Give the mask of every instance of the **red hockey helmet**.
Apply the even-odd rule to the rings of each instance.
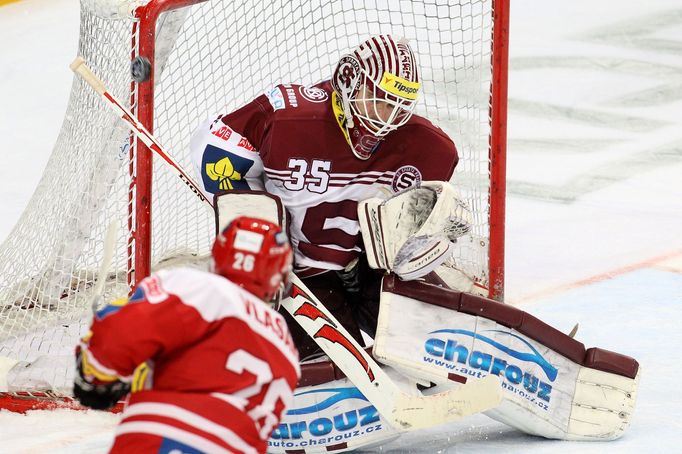
[[[242,216],[234,219],[217,237],[213,245],[212,251],[213,271],[221,275],[267,302],[271,301],[283,284],[287,284],[292,267],[293,253],[286,234],[279,225],[260,219]]]
[[[421,87],[418,67],[415,56],[407,40],[402,39],[397,41],[388,35],[378,35],[370,38],[341,58],[334,71],[331,81],[335,94],[336,108],[344,114],[344,132],[354,154],[361,159],[368,159],[380,140],[392,131],[405,124],[411,116],[415,108]]]

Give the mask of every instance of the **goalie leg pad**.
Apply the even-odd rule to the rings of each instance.
[[[450,290],[419,282],[404,282],[390,276],[384,279],[378,325],[373,352],[376,359],[411,374],[444,386],[452,373],[476,379],[495,374],[501,378],[502,400],[500,405],[486,412],[488,416],[528,433],[554,439],[577,440],[609,440],[619,438],[629,426],[634,408],[639,381],[639,366],[636,360],[620,354],[596,348],[585,349],[584,345],[521,310],[485,298]]]
[[[295,392],[293,401],[268,441],[268,452],[281,454],[293,452],[320,453],[353,451],[360,448],[365,449],[387,443],[397,438],[401,433],[388,423],[349,380],[345,377],[333,381],[315,385],[298,387]]]

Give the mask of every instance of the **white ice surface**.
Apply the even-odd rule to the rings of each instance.
[[[381,449],[385,452],[422,453],[482,453],[486,452],[525,453],[682,452],[682,399],[677,388],[682,319],[682,3],[678,0],[600,0],[547,1],[513,0],[511,10],[506,278],[506,299],[567,333],[576,322],[581,323],[577,338],[586,344],[614,350],[638,358],[643,368],[639,399],[631,428],[620,441],[604,443],[568,443],[529,437],[479,415],[456,425],[407,435]],[[0,239],[10,232],[36,186],[60,129],[73,77],[68,67],[76,53],[79,17],[77,0],[23,0],[0,7],[0,198],[1,202]],[[0,410],[0,453],[99,453],[106,452],[117,420],[114,415],[63,410],[19,415]]]

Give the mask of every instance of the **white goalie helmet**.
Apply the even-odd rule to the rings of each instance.
[[[359,159],[368,159],[382,138],[407,122],[412,115],[420,92],[420,80],[418,66],[413,52],[406,39],[395,41],[390,35],[378,35],[370,38],[346,55],[342,56],[334,71],[331,83],[336,95],[336,107],[343,115],[342,127],[353,152]]]

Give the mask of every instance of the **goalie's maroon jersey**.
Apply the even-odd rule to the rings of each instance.
[[[293,392],[300,373],[297,354],[283,318],[260,300],[221,276],[192,269],[181,268],[159,272],[142,281],[130,299],[113,303],[97,313],[90,334],[82,346],[98,372],[133,380],[133,391],[118,427],[112,452],[156,452],[160,446],[182,450],[188,447],[204,452],[265,452],[267,440],[293,396]],[[148,375],[133,370],[146,360],[150,366]]]
[[[308,267],[311,275],[316,270],[341,269],[359,254],[361,245],[356,202],[380,195],[386,197],[424,181],[434,180],[447,181],[452,177],[458,158],[454,143],[443,131],[424,118],[414,115],[406,124],[387,136],[368,160],[363,161],[353,155],[340,125],[345,119],[328,81],[317,86],[279,85],[232,113],[210,118],[199,126],[191,140],[192,157],[207,196],[220,190],[241,189],[263,189],[280,197],[290,216],[290,236],[295,252],[295,264],[300,275]]]

